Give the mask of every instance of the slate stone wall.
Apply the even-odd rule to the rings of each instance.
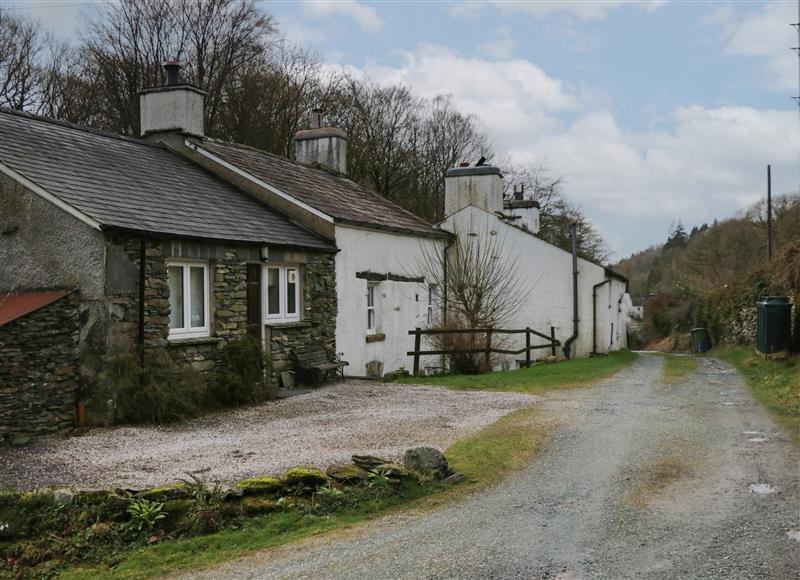
[[[295,323],[271,325],[267,327],[267,339],[272,366],[272,386],[277,385],[281,371],[292,369],[291,358],[291,350],[299,350],[321,343],[332,353],[336,353],[335,336],[335,328],[338,309],[337,302],[334,254],[317,254],[310,257],[304,268],[303,303],[303,316],[301,321]]]
[[[0,440],[12,441],[20,437],[67,431],[75,426],[75,406],[78,397],[79,381],[79,309],[80,301],[78,292],[72,292],[60,300],[0,327]]]

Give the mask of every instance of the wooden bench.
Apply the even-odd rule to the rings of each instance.
[[[326,380],[337,374],[344,378],[343,368],[350,363],[341,360],[341,354],[331,356],[323,345],[319,344],[302,350],[292,351],[292,356],[295,366],[295,371],[300,382],[307,383],[317,383],[322,380]]]

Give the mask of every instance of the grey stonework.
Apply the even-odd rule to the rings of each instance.
[[[322,343],[329,352],[335,353],[335,328],[337,313],[337,300],[335,278],[335,254],[317,254],[308,256],[304,270],[303,299],[303,316],[300,322],[286,324],[268,325],[266,331],[266,339],[272,368],[271,387],[277,385],[281,371],[292,370],[291,351]]]
[[[24,435],[38,435],[68,430],[75,426],[75,409],[80,385],[79,370],[79,313],[80,299],[77,292],[73,292],[59,300],[27,315],[0,326],[0,442]]]

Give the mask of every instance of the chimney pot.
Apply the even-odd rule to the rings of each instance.
[[[314,108],[312,111],[310,127],[312,129],[318,129],[323,127],[322,120],[323,114],[323,110],[320,108]]]
[[[177,60],[171,60],[173,61],[168,61],[163,64],[163,67],[166,72],[166,86],[172,86],[179,85],[181,81],[180,80],[180,73],[182,66]]]

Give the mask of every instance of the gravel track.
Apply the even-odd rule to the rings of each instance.
[[[547,399],[545,408],[568,423],[555,433],[539,461],[499,485],[460,502],[426,514],[407,514],[381,519],[360,529],[262,553],[194,576],[213,578],[548,578],[668,579],[677,578],[798,579],[800,574],[800,451],[764,408],[756,403],[738,375],[724,364],[703,358],[697,371],[677,384],[660,384],[661,356],[642,355],[635,364],[595,389],[562,391]]]
[[[205,479],[229,484],[247,477],[280,472],[295,465],[316,465],[324,468],[332,463],[350,460],[351,454],[373,454],[397,461],[408,448],[425,445],[442,449],[512,411],[539,402],[540,397],[511,393],[463,392],[434,387],[351,381],[321,388],[310,393],[241,410],[216,414],[173,427],[126,427],[92,430],[80,437],[54,437],[42,439],[25,448],[0,448],[0,487],[18,487],[24,489],[47,486],[71,486],[85,488],[155,486],[185,478],[188,472],[201,473]]]

